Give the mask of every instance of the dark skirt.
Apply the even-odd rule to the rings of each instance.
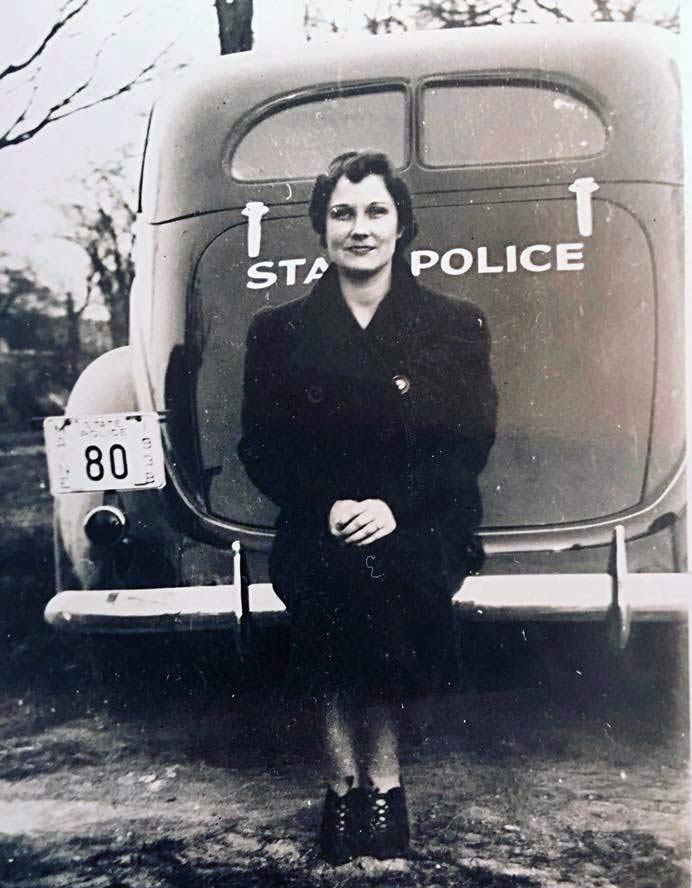
[[[288,589],[287,603],[291,619],[291,650],[289,684],[312,696],[336,692],[350,693],[364,700],[375,702],[390,702],[451,689],[457,685],[458,665],[454,619],[450,597],[444,588],[430,584],[417,584],[405,564],[399,563],[387,538],[367,547],[346,546],[323,537],[301,548],[300,559],[291,559],[293,566],[290,577],[284,577],[279,589]]]

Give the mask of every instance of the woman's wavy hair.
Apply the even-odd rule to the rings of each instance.
[[[399,254],[407,248],[417,233],[417,225],[413,215],[410,195],[407,185],[395,172],[390,160],[384,153],[370,150],[347,151],[337,156],[330,162],[326,174],[318,175],[314,185],[308,212],[314,229],[319,236],[321,245],[326,246],[325,234],[327,210],[329,201],[339,179],[344,175],[351,182],[357,183],[370,174],[381,175],[397,209],[398,223],[401,233],[395,248],[395,254]]]

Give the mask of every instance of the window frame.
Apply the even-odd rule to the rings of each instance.
[[[279,94],[242,115],[234,122],[229,133],[224,151],[222,166],[224,174],[234,182],[243,185],[265,185],[277,182],[300,182],[313,181],[318,173],[284,178],[239,178],[233,171],[234,158],[240,146],[248,134],[263,121],[287,109],[331,98],[345,98],[357,95],[382,93],[390,91],[400,92],[404,100],[403,165],[395,165],[395,170],[400,173],[408,169],[411,165],[414,154],[414,105],[409,81],[399,78],[388,78],[383,80],[353,81],[334,84],[312,85],[303,89]]]
[[[562,75],[547,71],[529,72],[525,70],[509,71],[495,71],[436,74],[421,79],[417,84],[415,98],[416,121],[415,148],[417,162],[421,169],[433,172],[461,169],[498,168],[516,166],[527,167],[549,164],[562,164],[572,162],[582,162],[607,154],[613,139],[615,127],[613,120],[609,122],[606,118],[615,116],[602,95],[597,95],[585,89],[584,85]],[[529,88],[566,96],[586,106],[596,117],[600,123],[605,137],[603,147],[597,151],[583,154],[525,160],[511,160],[488,162],[438,164],[432,165],[424,160],[424,106],[426,90],[441,86],[450,87],[505,86],[512,87],[516,86]]]

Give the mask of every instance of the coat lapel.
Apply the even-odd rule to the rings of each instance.
[[[395,261],[392,271],[392,284],[390,294],[381,303],[368,328],[368,334],[373,348],[383,359],[390,355],[399,356],[406,352],[405,347],[410,338],[414,336],[419,319],[419,312],[421,300],[420,288],[403,261]]]
[[[358,331],[356,322],[341,297],[335,269],[331,266],[310,293],[304,303],[291,360],[294,367],[341,375],[348,371]]]
[[[331,265],[305,300],[292,356],[294,366],[350,377],[361,377],[369,372],[365,359],[367,338],[370,353],[381,366],[397,362],[409,337],[413,335],[418,319],[420,291],[417,283],[404,263],[398,260],[393,267],[391,291],[382,302],[366,330],[361,329],[341,296],[336,269]]]

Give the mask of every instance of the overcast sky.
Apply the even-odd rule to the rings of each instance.
[[[212,0],[93,0],[76,19],[63,40],[55,41],[55,50],[46,54],[38,77],[37,114],[44,104],[61,97],[93,71],[95,53],[100,52],[95,70],[94,91],[112,89],[124,82],[170,45],[151,82],[118,99],[51,126],[26,144],[0,151],[1,209],[10,210],[16,215],[2,226],[2,251],[18,256],[29,256],[50,284],[74,287],[83,275],[83,257],[78,249],[54,238],[66,229],[60,206],[85,199],[82,181],[93,165],[105,165],[129,156],[129,179],[134,185],[148,108],[165,83],[171,81],[179,64],[203,61],[218,54],[217,22]],[[34,49],[65,0],[3,0],[4,14],[0,34],[0,62],[19,62]],[[254,34],[256,51],[270,53],[280,46],[308,52],[303,26],[304,0],[255,0]],[[335,15],[344,29],[357,32],[363,24],[363,12],[386,14],[390,0],[313,0],[313,6],[326,20]],[[5,93],[0,92],[4,120],[8,120],[14,108],[18,114],[31,94],[32,85],[20,76],[5,80]],[[668,12],[675,4],[674,0],[642,0],[642,6]],[[565,0],[563,7],[566,11],[584,0]],[[320,41],[331,37],[326,28],[319,37]]]
[[[147,113],[156,96],[176,75],[177,65],[199,62],[218,55],[217,21],[211,0],[95,0],[75,19],[67,38],[54,41],[55,51],[47,53],[38,80],[40,88],[35,112],[64,95],[92,72],[94,55],[101,49],[92,94],[115,89],[152,61],[155,56],[170,45],[151,82],[138,87],[129,94],[46,128],[39,136],[19,146],[0,151],[1,208],[15,214],[2,228],[2,250],[20,260],[26,255],[52,286],[76,288],[83,275],[85,258],[79,249],[54,238],[67,229],[60,205],[87,200],[81,182],[94,165],[107,165],[124,157],[129,158],[128,177],[134,188]],[[29,0],[13,4],[11,20],[5,15],[0,33],[0,54],[3,63],[20,61],[34,50],[63,0]],[[301,2],[282,3],[255,0],[255,33],[258,52],[277,45],[304,44]],[[4,120],[11,120],[11,111],[20,112],[31,92],[31,85],[21,75],[4,81],[12,88],[0,95]]]

